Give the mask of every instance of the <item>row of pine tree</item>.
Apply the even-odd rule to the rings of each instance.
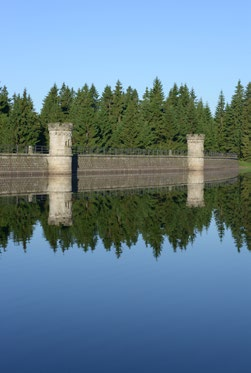
[[[118,80],[113,90],[109,85],[105,87],[100,97],[94,85],[89,86],[86,84],[76,91],[63,83],[60,89],[55,83],[44,99],[41,111],[37,113],[34,107],[32,99],[25,88],[22,95],[16,94],[10,98],[6,86],[0,88],[0,148],[7,145],[48,145],[48,123],[55,122],[70,122],[74,123],[73,138],[73,144],[83,147],[116,148],[132,148],[186,150],[186,133],[205,133],[205,147],[207,151],[236,153],[240,159],[251,160],[251,82],[245,87],[238,81],[230,103],[226,103],[224,95],[221,90],[215,112],[213,115],[208,105],[203,103],[202,99],[198,99],[193,89],[189,90],[186,84],[178,85],[174,84],[166,97],[161,81],[156,78],[151,89],[146,88],[144,95],[139,99],[138,91],[129,86],[125,91],[122,85]]]

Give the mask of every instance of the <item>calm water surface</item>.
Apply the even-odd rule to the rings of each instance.
[[[186,189],[179,189],[129,193],[89,193],[73,195],[71,225],[67,226],[48,225],[50,210],[48,197],[35,197],[31,200],[24,197],[1,197],[0,224],[0,279],[1,287],[0,310],[1,329],[0,338],[0,371],[4,373],[96,372],[248,372],[250,368],[251,324],[251,235],[250,177],[242,177],[232,183],[205,188],[202,206],[188,206]]]

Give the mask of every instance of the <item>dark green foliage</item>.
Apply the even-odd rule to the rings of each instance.
[[[162,84],[158,78],[156,78],[153,83],[153,86],[149,93],[148,113],[146,118],[147,124],[150,128],[153,135],[152,144],[154,148],[161,148],[165,146],[167,139],[167,132],[164,111],[164,94]]]
[[[89,89],[88,85],[84,85],[84,87],[80,90],[78,90],[72,104],[70,112],[70,120],[74,123],[73,134],[73,145],[79,145],[89,147],[94,146],[96,140],[97,130],[97,113],[99,105],[98,94],[93,84]]]
[[[37,221],[41,217],[39,204],[27,201],[26,197],[9,197],[5,199],[1,197],[0,200],[0,242],[0,247],[6,247],[10,235],[14,242],[22,243],[24,250],[26,250],[27,242],[31,239],[33,232],[34,227]]]
[[[186,150],[186,135],[190,133],[201,133],[202,130],[208,128],[208,121],[207,114],[202,102],[197,103],[196,96],[193,89],[190,92],[187,85],[182,85],[178,88],[175,83],[173,87],[170,91],[165,103],[165,114],[167,122],[169,135],[167,141],[170,145],[170,149],[177,149]]]
[[[226,110],[225,106],[226,106],[225,102],[225,98],[223,92],[221,91],[219,96],[217,105],[215,113],[214,121],[216,126],[217,140],[217,151],[226,151],[225,147],[226,145],[225,141],[226,131]]]
[[[43,131],[43,145],[48,144],[48,124],[56,122],[69,122],[69,114],[73,103],[74,95],[74,91],[67,86],[63,83],[60,91],[55,83],[44,100],[40,115],[40,118]]]
[[[159,257],[162,251],[167,249],[163,243],[168,241],[173,250],[186,249],[194,240],[197,234],[208,228],[214,216],[220,239],[223,239],[226,230],[230,230],[235,241],[236,247],[239,251],[245,246],[251,251],[251,197],[251,178],[249,174],[238,178],[235,183],[216,185],[204,190],[205,207],[187,207],[187,189],[174,189],[168,191],[164,188],[158,190],[130,192],[117,191],[109,193],[102,193],[92,192],[73,195],[72,214],[73,225],[68,227],[62,226],[48,226],[48,219],[49,208],[48,199],[38,202],[28,202],[27,198],[23,197],[0,198],[0,247],[6,249],[10,237],[16,242],[22,243],[24,250],[32,236],[34,225],[40,220],[46,240],[55,251],[59,248],[64,251],[75,245],[86,251],[95,249],[100,238],[106,250],[114,250],[117,257],[121,256],[124,247],[132,248],[138,241],[140,234],[146,245],[152,249],[155,258]]]
[[[33,103],[31,99],[26,90],[24,90],[23,95],[14,95],[13,100],[13,105],[12,105],[9,117],[9,126],[11,133],[11,140],[10,144],[21,145],[26,145],[24,146],[33,145],[39,143],[41,135],[41,127],[39,119],[37,114],[34,109]]]
[[[190,133],[205,133],[205,151],[231,152],[235,153],[241,158],[249,160],[251,156],[250,153],[251,113],[250,82],[245,90],[240,81],[237,84],[230,103],[226,103],[222,90],[220,93],[214,117],[208,105],[203,103],[202,99],[198,100],[193,89],[189,90],[187,84],[174,84],[166,98],[160,78],[155,78],[152,87],[145,90],[142,99],[139,98],[137,90],[129,86],[124,93],[122,83],[118,80],[114,88],[106,86],[100,98],[94,84],[90,87],[86,84],[76,92],[64,83],[59,90],[55,83],[46,96],[39,117],[34,111],[32,102],[25,89],[23,96],[15,95],[10,99],[6,87],[0,88],[0,145],[9,144],[15,145],[28,144],[35,144],[48,145],[48,123],[55,122],[70,122],[74,123],[73,136],[73,144],[81,147],[120,148],[137,148],[152,149],[187,150],[186,135]]]
[[[201,133],[205,135],[205,141],[204,146],[206,151],[218,151],[218,140],[217,127],[215,122],[212,116],[211,111],[208,105],[203,105],[202,101],[199,101],[198,105],[197,106],[197,118],[198,120],[197,133]]]
[[[63,122],[67,122],[69,118],[70,111],[72,106],[75,94],[73,89],[70,89],[64,82],[59,92],[59,105],[61,112],[61,117],[59,121]]]
[[[244,96],[243,118],[243,122],[241,134],[241,158],[242,158],[248,161],[251,161],[251,84],[250,82],[247,86]]]
[[[12,140],[12,132],[10,126],[9,120],[9,116],[11,109],[11,101],[9,98],[8,92],[6,87],[1,88],[0,86],[0,146],[3,146],[7,144],[11,144]]]
[[[146,148],[150,146],[151,142],[151,133],[150,129],[147,124],[141,121],[140,110],[140,103],[137,91],[129,86],[124,97],[124,108],[123,117],[120,123],[118,123],[117,130],[115,135],[117,140],[117,146],[124,148]]]
[[[48,126],[49,123],[58,122],[60,122],[61,118],[61,112],[60,108],[59,101],[58,89],[56,84],[55,83],[45,98],[43,102],[43,105],[41,110],[40,117],[42,128],[43,130],[44,144],[48,145],[49,141]]]
[[[236,153],[240,158],[242,154],[241,150],[242,134],[243,119],[244,99],[244,89],[240,81],[239,81],[236,87],[234,95],[232,97],[231,103],[229,107],[228,112],[226,135],[225,141],[226,141],[228,151]]]
[[[8,93],[6,86],[2,87],[0,87],[0,114],[4,114],[8,115],[10,111],[11,107],[11,105]]]
[[[112,146],[112,136],[113,132],[112,121],[112,115],[113,95],[112,90],[110,86],[106,86],[102,94],[100,101],[100,109],[97,116],[97,128],[98,132],[97,145],[103,148],[103,147],[108,148]]]

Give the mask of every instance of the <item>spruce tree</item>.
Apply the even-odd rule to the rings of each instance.
[[[60,104],[59,90],[56,84],[54,84],[47,95],[43,101],[43,105],[41,110],[40,117],[42,127],[43,131],[44,145],[48,145],[49,140],[48,125],[49,123],[60,122],[62,121],[62,113],[61,109]]]
[[[70,118],[74,125],[73,128],[73,144],[87,147],[91,147],[95,144],[96,128],[96,122],[98,106],[98,94],[93,84],[90,89],[86,83],[82,89],[78,90],[70,111]]]
[[[153,87],[150,91],[149,96],[150,99],[149,104],[148,116],[147,120],[153,134],[154,138],[154,142],[153,146],[155,147],[166,148],[167,146],[168,130],[166,126],[164,107],[164,101],[165,97],[164,96],[163,87],[161,81],[156,77],[153,83]]]
[[[197,133],[198,121],[196,107],[196,98],[193,90],[190,92],[186,84],[180,86],[179,91],[177,107],[176,113],[177,129],[176,128],[177,133],[175,137],[177,144],[178,149],[186,150],[186,135],[190,133]]]
[[[179,130],[178,115],[177,110],[179,99],[179,89],[176,83],[175,83],[172,88],[171,88],[167,97],[164,104],[165,118],[168,128],[168,136],[167,143],[168,149],[173,150],[177,149],[177,142],[179,138]]]
[[[114,135],[117,139],[117,146],[125,148],[133,148],[142,147],[141,136],[142,132],[142,128],[139,123],[140,121],[139,103],[139,99],[137,91],[129,86],[125,94],[124,99],[124,112],[122,121],[118,125],[117,129],[118,133]]]
[[[2,87],[0,87],[0,114],[4,114],[8,115],[10,111],[11,107],[11,101],[9,97],[8,91],[6,86]]]
[[[217,142],[218,144],[217,137],[217,128],[212,115],[208,104],[206,102],[205,107],[203,104],[202,120],[201,124],[197,129],[197,133],[201,133],[205,135],[205,141],[204,146],[206,151],[212,151],[216,152],[218,149]],[[198,105],[197,107],[197,112],[198,110]]]
[[[112,147],[112,135],[113,131],[112,124],[112,114],[113,98],[113,94],[112,90],[110,86],[105,86],[104,90],[100,99],[100,108],[98,112],[97,121],[97,140],[96,142],[99,147],[108,148]]]
[[[225,152],[225,145],[226,121],[225,102],[225,98],[223,92],[224,91],[221,91],[219,96],[217,105],[214,118],[215,123],[217,131],[217,150],[221,152]]]
[[[243,118],[243,122],[241,138],[241,157],[245,160],[251,161],[251,82],[249,82],[245,90],[244,99]]]
[[[227,103],[225,109],[225,120],[226,124],[224,128],[223,126],[223,133],[224,143],[221,149],[225,152],[233,152],[237,149],[234,148],[233,133],[234,132],[233,129],[232,121],[233,115],[233,109],[229,103]]]
[[[119,145],[120,131],[122,127],[122,122],[125,109],[125,96],[121,82],[118,80],[113,91],[112,106],[110,121],[111,129],[112,129],[111,140],[111,146],[114,147],[119,147]]]
[[[236,153],[240,158],[241,154],[241,146],[243,118],[244,100],[244,89],[240,81],[238,81],[234,94],[231,101],[230,107],[231,109],[229,113],[230,115],[227,123],[229,135],[227,141],[228,141],[229,151]]]
[[[60,121],[65,122],[67,122],[69,119],[69,115],[71,107],[73,102],[74,96],[74,90],[69,88],[65,83],[63,83],[61,88],[59,91],[59,104],[61,111],[61,116]]]
[[[19,94],[13,96],[13,105],[10,114],[10,126],[12,130],[12,143],[16,145],[26,145],[24,146],[33,145],[39,143],[41,135],[41,127],[39,119],[37,114],[34,109],[33,103],[30,96],[25,89],[22,96]]]
[[[10,100],[6,86],[2,87],[0,87],[0,146],[6,147],[6,145],[10,145],[11,144],[12,132],[9,125],[9,116],[11,109],[11,100]]]

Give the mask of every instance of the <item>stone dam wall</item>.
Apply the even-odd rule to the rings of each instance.
[[[187,157],[183,156],[121,156],[85,155],[73,156],[73,165],[72,169],[74,174],[99,174],[150,173],[158,173],[175,170],[187,170]],[[17,176],[48,175],[48,155],[9,154],[7,155],[2,154],[0,157],[0,176],[11,175]],[[238,162],[236,159],[226,158],[221,158],[205,157],[204,162],[204,170],[211,169],[221,169],[238,168]],[[59,170],[60,168],[60,157],[59,159]]]
[[[204,169],[207,170],[223,170],[223,171],[227,169],[238,169],[238,160],[233,158],[231,159],[232,158],[222,157],[222,158],[210,156],[211,157],[205,157],[204,160]]]
[[[113,155],[103,154],[72,154],[72,135],[73,123],[48,123],[50,144],[49,148],[50,150],[49,154],[41,154],[33,153],[33,149],[30,145],[28,154],[0,154],[0,177],[9,175],[20,176],[51,175],[49,176],[70,175],[102,175],[107,174],[111,175],[116,174],[156,174],[165,173],[173,171],[203,171],[209,169],[213,170],[222,169],[238,168],[238,160],[230,157],[208,157],[204,156],[204,134],[191,134],[187,135],[187,156],[181,155],[156,155],[136,154],[132,155],[118,154]]]
[[[24,154],[0,154],[0,176],[9,176],[7,175],[16,176],[27,176],[44,175],[48,175],[48,155],[32,154],[34,155]]]
[[[97,155],[80,155],[72,157],[72,169],[73,173],[79,175],[83,174],[88,175],[117,174],[144,174],[159,173],[177,171],[183,171],[188,169],[188,161],[186,156],[142,156],[138,155],[132,156],[125,156],[115,155],[111,156]],[[12,176],[24,176],[47,175],[49,172],[48,168],[49,160],[49,155],[30,154],[10,154],[6,155],[2,154],[0,157],[0,177],[11,175]],[[204,162],[204,170],[233,169],[238,169],[238,159],[205,157]],[[60,174],[60,156],[57,161]],[[65,161],[62,156],[62,163]]]
[[[187,157],[183,156],[177,157],[173,156],[163,156],[131,155],[132,156],[118,155],[107,156],[101,155],[79,155],[75,160],[73,164],[73,170],[75,170],[77,174],[116,174],[153,173],[159,173],[174,170],[183,170],[187,169]]]

